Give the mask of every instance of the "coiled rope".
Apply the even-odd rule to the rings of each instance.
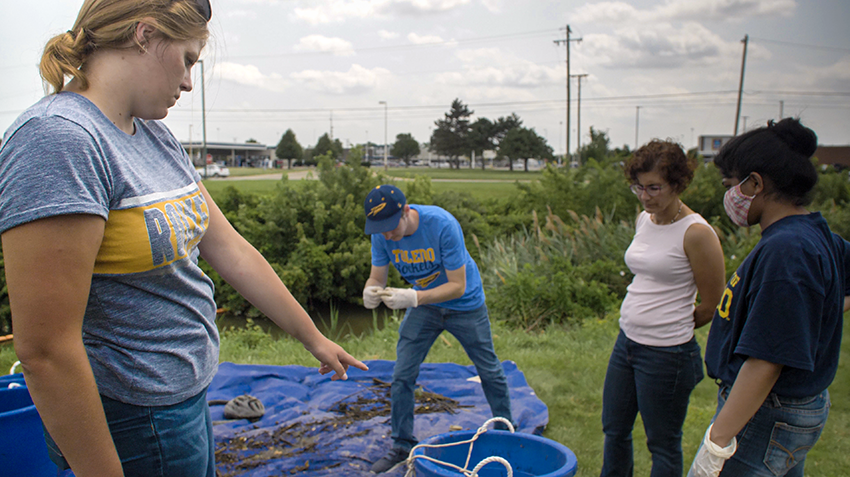
[[[507,470],[507,477],[513,477],[513,472],[510,463],[502,457],[494,456],[488,457],[479,462],[472,470],[468,469],[474,444],[480,435],[488,430],[488,425],[492,422],[502,422],[507,425],[511,433],[515,432],[513,425],[509,420],[501,417],[495,417],[486,421],[476,432],[471,438],[467,440],[443,444],[419,444],[411,449],[407,462],[407,471],[404,477],[412,477],[415,475],[414,462],[417,459],[427,460],[446,467],[453,468],[467,477],[476,477],[479,470],[487,464],[493,462],[497,462],[503,465]],[[469,448],[465,464],[462,468],[456,465],[446,462],[424,455],[414,455],[415,450],[421,448],[441,448],[462,445],[469,444]]]

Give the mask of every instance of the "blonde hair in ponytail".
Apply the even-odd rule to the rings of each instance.
[[[136,25],[143,21],[151,25],[165,38],[172,41],[199,40],[206,41],[209,35],[206,21],[196,8],[193,0],[86,0],[81,8],[72,30],[53,37],[45,46],[40,65],[40,73],[46,86],[52,87],[53,94],[64,90],[66,77],[75,78],[83,90],[87,89],[89,84],[86,74],[86,60],[97,50],[127,48],[134,39]],[[136,44],[132,46],[144,49],[144,45]]]

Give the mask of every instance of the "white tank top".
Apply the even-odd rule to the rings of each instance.
[[[694,312],[697,289],[690,263],[684,249],[684,235],[688,228],[695,223],[709,225],[698,213],[691,214],[672,224],[660,225],[653,223],[648,212],[642,211],[636,220],[636,234],[625,254],[625,262],[635,276],[621,305],[619,323],[622,330],[629,339],[646,346],[675,346],[689,341],[694,335]]]

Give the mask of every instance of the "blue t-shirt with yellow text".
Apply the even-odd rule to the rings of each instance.
[[[396,242],[387,240],[380,234],[371,234],[372,252],[372,265],[380,267],[392,264],[399,272],[403,278],[417,290],[432,289],[448,282],[445,270],[456,270],[466,265],[466,289],[463,297],[432,305],[453,310],[466,311],[477,309],[485,304],[485,297],[478,268],[466,248],[460,223],[449,213],[438,206],[409,205],[419,214],[419,225],[415,233]]]

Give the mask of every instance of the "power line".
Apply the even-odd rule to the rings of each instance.
[[[750,40],[755,40],[760,42],[771,43],[802,48],[806,48],[828,50],[850,52],[850,48],[818,45],[804,44],[792,42],[778,40],[774,40],[762,38],[750,37]]]

